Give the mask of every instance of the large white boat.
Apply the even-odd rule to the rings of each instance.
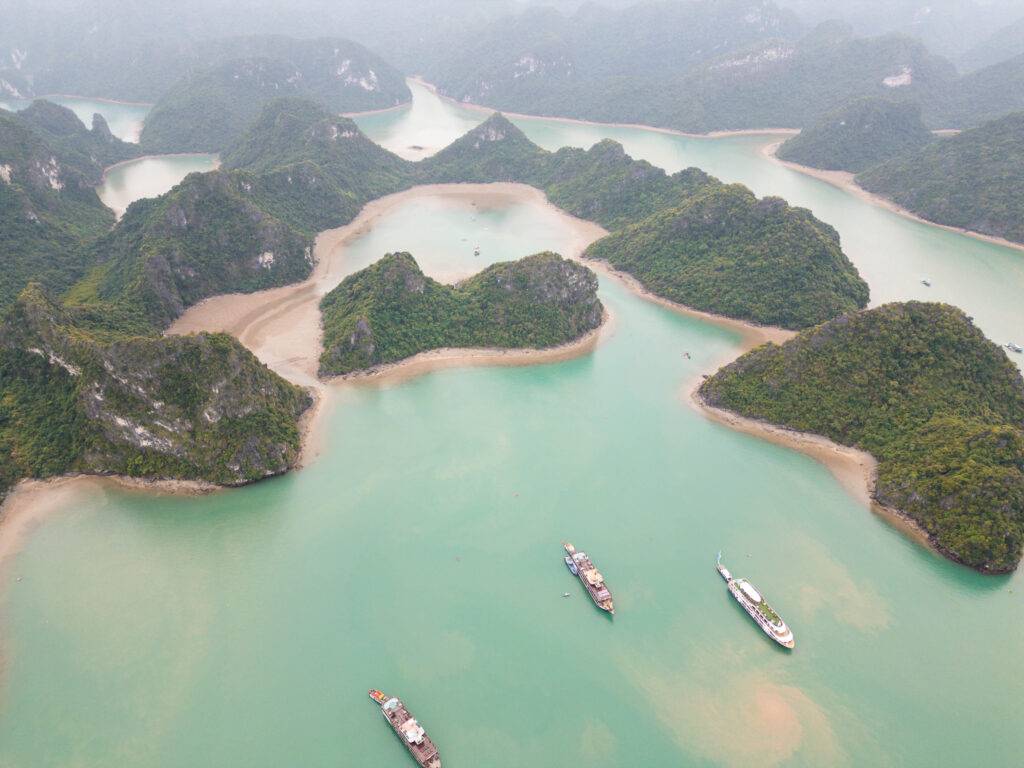
[[[791,649],[795,647],[795,640],[791,630],[777,613],[770,607],[761,594],[749,581],[741,578],[737,579],[732,577],[731,573],[721,564],[721,553],[719,553],[716,567],[719,573],[726,582],[729,590],[732,595],[768,636],[784,647]]]

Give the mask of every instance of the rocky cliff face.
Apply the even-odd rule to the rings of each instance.
[[[42,477],[72,471],[154,478],[199,479],[227,485],[241,484],[286,471],[296,463],[300,448],[298,418],[312,403],[308,393],[275,375],[234,339],[221,333],[162,338],[130,338],[104,343],[77,330],[72,317],[32,285],[23,292],[0,326],[0,363],[4,395],[0,408],[0,446],[4,447],[0,477],[4,486],[24,476]]]

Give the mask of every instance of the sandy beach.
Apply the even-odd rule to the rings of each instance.
[[[601,341],[609,337],[613,328],[613,316],[606,309],[601,325],[576,340],[556,347],[517,349],[487,348],[445,348],[427,351],[394,363],[382,365],[372,369],[328,378],[328,382],[335,383],[346,382],[356,384],[393,385],[430,372],[449,368],[483,366],[514,367],[555,363],[575,358],[593,351]]]
[[[847,492],[891,525],[934,551],[939,551],[919,524],[900,510],[880,504],[874,497],[877,475],[877,461],[870,453],[836,443],[820,435],[797,431],[740,415],[736,413],[709,405],[700,396],[698,391],[703,379],[698,379],[688,390],[688,401],[699,411],[711,420],[736,430],[803,453],[827,467]]]
[[[349,273],[344,251],[351,241],[367,233],[374,223],[398,207],[426,197],[472,202],[479,206],[502,206],[514,201],[527,202],[547,207],[564,219],[572,234],[572,245],[564,257],[578,259],[588,245],[607,233],[600,226],[570,216],[548,202],[542,191],[522,184],[492,184],[425,185],[369,202],[350,224],[320,233],[315,242],[316,265],[311,276],[301,283],[251,294],[230,294],[213,297],[190,308],[168,330],[169,335],[203,331],[223,331],[233,335],[277,373],[296,383],[316,389],[323,386],[317,376],[321,342],[319,301]],[[395,364],[422,367],[428,359],[438,364],[442,358],[449,367],[461,361],[475,365],[487,359],[494,364],[509,364],[517,355],[524,361],[540,362],[543,354],[554,354],[554,350],[472,350],[464,351],[442,350]],[[585,344],[570,345],[582,355]],[[469,275],[446,275],[446,279],[458,279]]]
[[[911,220],[1001,246],[1024,251],[1024,244],[985,234],[928,220],[918,215],[887,198],[870,192],[856,183],[855,174],[844,171],[824,170],[805,166],[778,158],[776,152],[783,142],[775,142],[764,145],[760,150],[764,156],[781,165],[801,173],[818,179],[844,190],[869,203],[883,208]]]

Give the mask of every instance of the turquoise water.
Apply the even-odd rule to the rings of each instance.
[[[156,197],[172,189],[190,173],[211,171],[218,166],[217,155],[188,154],[184,155],[170,155],[148,156],[114,166],[106,172],[103,183],[97,191],[102,201],[120,216],[136,199]]]
[[[133,104],[81,97],[49,95],[42,98],[68,108],[72,110],[86,126],[91,127],[93,114],[98,113],[105,118],[113,135],[125,141],[137,143],[147,114],[152,106],[147,104]],[[31,100],[6,98],[0,98],[0,109],[17,111],[30,105]]]
[[[0,691],[0,766],[408,766],[412,763],[364,693],[370,686],[401,695],[439,743],[446,766],[904,766],[1015,765],[1024,746],[1018,706],[1024,694],[1022,577],[982,577],[924,550],[851,498],[822,466],[800,454],[707,422],[684,402],[690,383],[737,347],[733,334],[640,300],[614,281],[602,279],[601,296],[615,317],[611,335],[591,354],[569,362],[531,367],[449,369],[391,385],[341,385],[331,388],[322,455],[302,472],[196,500],[88,486],[35,531],[18,557],[5,566],[3,687]],[[393,211],[353,244],[347,261],[354,269],[398,247],[412,251],[428,273],[444,275],[545,247],[563,248],[568,238],[539,207],[480,210],[429,202]],[[732,572],[751,578],[794,629],[798,648],[790,654],[773,646],[728,595],[713,566],[719,548]],[[610,620],[593,607],[560,559],[563,538],[591,552],[615,594],[617,614]],[[897,219],[907,243],[920,230],[920,259],[931,251],[930,231]]]
[[[957,305],[970,314],[989,337],[1001,345],[1011,341],[1024,345],[1024,252],[986,242],[907,219],[854,196],[831,185],[772,162],[761,153],[764,146],[779,141],[782,137],[744,136],[711,139],[680,136],[648,130],[566,122],[537,118],[514,118],[514,122],[537,144],[551,150],[564,146],[588,147],[607,137],[621,142],[628,153],[672,172],[695,165],[727,182],[742,182],[759,195],[777,195],[809,209],[840,232],[843,248],[870,286],[872,304],[911,299],[943,301]],[[358,118],[359,125],[372,138],[395,152],[415,142],[417,126],[424,125],[433,146],[442,147],[487,117],[484,113],[442,100],[421,84],[410,81],[414,98],[411,108]],[[1024,355],[1010,355],[1018,365],[1024,365]],[[929,289],[920,282],[923,278],[933,283]]]

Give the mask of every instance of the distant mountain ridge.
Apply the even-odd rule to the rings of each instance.
[[[176,86],[196,75],[233,61],[249,59],[268,59],[280,62],[301,75],[304,94],[341,111],[356,111],[387,107],[409,99],[403,76],[390,64],[358,43],[338,37],[295,37],[277,34],[250,34],[175,40],[163,36],[136,50],[130,47],[116,46],[89,50],[88,56],[71,57],[64,55],[38,63],[28,50],[11,49],[12,62],[0,62],[0,79],[6,78],[25,97],[56,92],[132,101],[157,102]]]
[[[335,39],[296,40],[271,36],[226,41],[216,63],[193,68],[165,90],[147,117],[140,141],[148,152],[219,152],[235,142],[269,102],[282,97],[293,96],[313,99],[332,112],[364,111],[395,106],[411,99],[411,94],[401,74],[381,59],[350,41]]]
[[[967,127],[1024,105],[1024,76],[1017,77],[1018,65],[1002,62],[962,78],[949,61],[930,52],[919,40],[896,33],[858,38],[848,25],[829,21],[807,31],[793,16],[769,3],[738,0],[724,4],[697,0],[676,5],[653,3],[615,12],[588,5],[569,18],[550,10],[530,9],[489,27],[453,46],[426,65],[425,74],[445,96],[502,110],[610,122],[638,123],[692,132],[777,127],[802,128],[860,97],[891,98],[918,103],[930,128]],[[664,53],[665,41],[674,39],[678,50]],[[700,17],[701,25],[686,25],[690,14]]]

